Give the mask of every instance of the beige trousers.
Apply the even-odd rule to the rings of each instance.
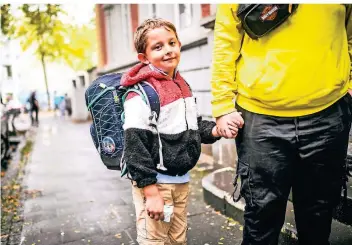
[[[189,186],[188,182],[183,184],[157,184],[160,193],[163,197],[165,205],[170,205],[174,207],[170,222],[156,221],[150,218],[145,209],[145,198],[142,190],[135,185],[133,185],[132,191],[136,212],[137,241],[141,245],[186,245],[187,243],[186,235],[187,227],[187,213],[186,209],[189,195]]]

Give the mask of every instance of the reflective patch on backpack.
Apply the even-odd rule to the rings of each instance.
[[[116,148],[114,140],[110,137],[104,137],[102,141],[102,147],[104,151],[108,153],[112,153],[114,152]]]

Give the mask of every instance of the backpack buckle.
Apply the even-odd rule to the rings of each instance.
[[[149,126],[156,127],[157,127],[157,114],[154,110],[153,112],[152,110],[151,115],[149,118]]]

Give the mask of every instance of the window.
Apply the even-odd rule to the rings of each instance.
[[[7,71],[7,74],[8,78],[12,78],[12,69],[11,65],[7,65],[6,67]]]
[[[108,61],[108,65],[114,65],[122,61],[122,57],[126,54],[132,51],[132,32],[130,11],[129,4],[109,4],[104,6],[104,11],[106,27],[106,41]]]
[[[114,55],[116,52],[113,37],[113,22],[114,24],[113,17],[113,13],[114,5],[109,4],[105,4],[107,5],[104,5],[104,10],[106,29],[106,42],[108,63],[110,63],[114,62],[115,59]]]
[[[85,87],[85,77],[83,76],[79,76],[79,80],[82,87]]]
[[[131,46],[132,41],[131,34],[130,17],[129,4],[122,4],[121,7],[122,7],[121,12],[122,34],[123,33],[122,37],[123,37],[124,48],[128,50],[131,50],[132,44]]]
[[[158,17],[157,12],[157,4],[146,4],[144,5],[145,7],[145,11],[147,12],[145,12],[141,15],[140,16],[142,20],[149,18],[156,18]]]
[[[180,28],[184,28],[189,27],[192,23],[192,5],[190,4],[179,4],[179,8]]]
[[[152,13],[152,18],[156,18],[157,17],[156,8],[156,4],[152,4],[152,11],[151,9]]]
[[[3,78],[8,79],[12,78],[12,66],[10,65],[3,65]]]

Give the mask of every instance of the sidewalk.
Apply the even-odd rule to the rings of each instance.
[[[46,115],[42,115],[31,158],[26,167],[26,174],[24,180],[25,191],[28,197],[24,204],[24,226],[22,232],[22,241],[19,245],[49,245],[64,244],[68,245],[89,244],[104,245],[121,244],[136,244],[135,216],[131,193],[131,186],[129,180],[119,178],[119,172],[107,170],[100,160],[99,156],[94,147],[89,134],[89,123],[75,124],[67,120]],[[194,169],[191,173],[192,179],[192,187],[189,205],[189,222],[188,241],[189,245],[231,244],[235,245],[240,244],[242,233],[242,227],[236,222],[232,221],[218,213],[204,203],[201,183],[201,179],[206,173]]]

